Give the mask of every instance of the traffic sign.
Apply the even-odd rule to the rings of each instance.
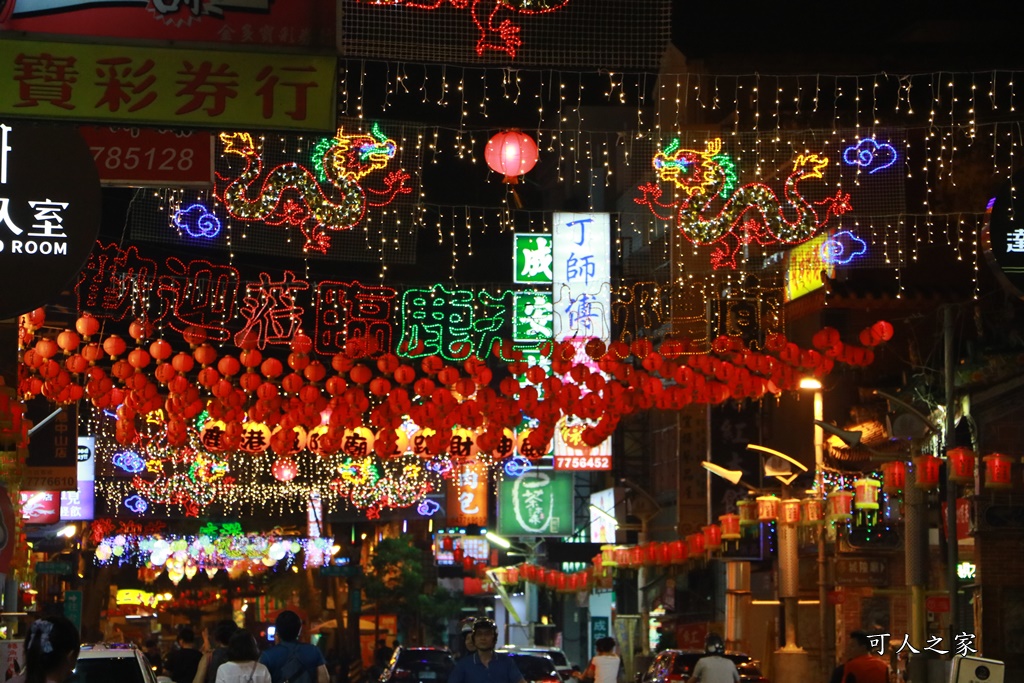
[[[41,561],[36,564],[36,573],[41,574],[68,575],[72,573],[72,567],[69,562],[57,561]]]

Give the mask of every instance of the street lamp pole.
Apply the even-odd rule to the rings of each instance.
[[[828,592],[827,577],[825,528],[821,527],[818,534],[817,543],[818,593],[818,628],[821,640],[821,656],[820,663],[823,680],[830,674],[831,651],[834,639],[830,637],[830,629],[828,628],[827,607]],[[824,453],[823,404],[822,386],[819,380],[808,378],[801,381],[801,388],[813,390],[814,435],[816,496],[824,504]]]

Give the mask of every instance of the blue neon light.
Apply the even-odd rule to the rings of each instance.
[[[849,230],[837,231],[834,236],[824,242],[820,249],[821,259],[828,263],[839,265],[846,265],[855,259],[863,257],[867,254],[867,243]]]
[[[873,174],[891,166],[896,163],[898,156],[896,149],[890,144],[886,142],[880,142],[872,138],[863,138],[857,144],[846,148],[843,154],[843,159],[846,164],[867,168],[879,163],[876,167],[870,170],[868,174]]]
[[[428,517],[439,511],[441,507],[440,504],[433,500],[425,499],[419,503],[417,507],[417,514]]]
[[[126,451],[115,454],[112,459],[113,465],[126,472],[133,474],[139,473],[146,469],[146,464],[144,459],[137,454],[131,451]]]
[[[504,471],[507,476],[512,477],[519,477],[534,467],[529,460],[521,456],[513,456],[506,461],[504,465]]]
[[[138,494],[134,494],[128,498],[124,500],[124,506],[134,513],[141,514],[147,511],[149,506],[147,501]]]
[[[175,226],[192,237],[212,239],[220,233],[221,223],[214,213],[201,204],[197,203],[175,213],[172,220]]]

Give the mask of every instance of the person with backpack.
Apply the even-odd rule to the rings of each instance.
[[[271,674],[272,683],[329,683],[330,679],[325,660],[320,650],[312,644],[298,642],[302,626],[301,618],[293,611],[284,609],[275,620],[276,644],[264,652],[260,657],[259,662],[265,665]]]

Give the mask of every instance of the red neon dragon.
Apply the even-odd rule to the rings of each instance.
[[[735,165],[729,157],[721,152],[721,139],[707,142],[705,151],[681,149],[677,139],[654,157],[653,164],[661,181],[672,182],[674,192],[682,195],[681,199],[669,203],[661,202],[662,188],[655,182],[639,186],[642,196],[634,198],[635,203],[647,206],[652,213],[661,220],[673,221],[686,238],[698,245],[718,243],[710,258],[714,268],[737,268],[736,255],[742,245],[754,243],[765,245],[777,243],[794,244],[805,241],[825,227],[833,216],[838,216],[850,210],[849,194],[837,189],[836,195],[812,203],[803,196],[797,185],[805,179],[821,179],[829,160],[816,154],[798,156],[784,184],[784,196],[787,206],[796,211],[796,220],[788,220],[776,192],[763,183],[752,183],[736,188]],[[712,206],[719,198],[725,202],[717,209]],[[816,206],[824,206],[824,214],[819,216]]]
[[[480,33],[476,48],[477,55],[481,56],[488,51],[504,52],[513,59],[523,42],[520,36],[520,27],[507,18],[502,19],[500,15],[502,11],[531,15],[548,13],[559,9],[568,4],[569,0],[367,0],[361,0],[364,4],[385,5],[397,5],[413,8],[431,10],[437,9],[448,2],[456,9],[470,9],[473,21]]]

